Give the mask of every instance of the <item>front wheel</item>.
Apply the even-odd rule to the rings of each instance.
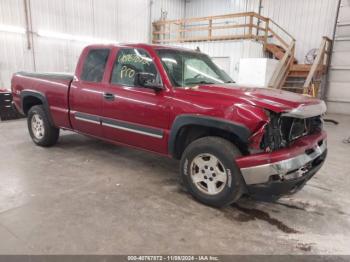
[[[43,106],[38,105],[32,107],[29,111],[27,120],[28,128],[30,135],[34,143],[40,146],[47,147],[54,145],[57,141],[59,137],[59,129],[51,125],[46,112]]]
[[[183,180],[190,193],[199,201],[205,204],[217,207],[221,207],[237,201],[244,191],[244,182],[239,169],[234,160],[236,157],[240,156],[240,151],[229,141],[219,137],[205,137],[194,141],[186,148],[182,156],[180,167]]]

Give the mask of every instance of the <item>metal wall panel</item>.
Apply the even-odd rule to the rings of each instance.
[[[30,52],[26,52],[26,39],[24,34],[13,33],[7,32],[0,32],[0,88],[9,88],[9,83],[11,76],[13,72],[13,68],[31,68],[32,65],[31,60]],[[22,5],[23,1],[21,0],[1,0],[0,7],[0,25],[7,25],[24,28],[25,24],[24,13],[24,9]]]
[[[342,114],[349,115],[350,107],[348,102],[336,101],[338,102],[329,101],[328,99],[327,104],[327,112],[332,113]]]
[[[350,45],[346,42],[348,41],[336,41],[334,44],[333,48],[333,52],[340,52],[349,51],[350,53]]]
[[[262,0],[262,5],[261,14],[272,19],[280,25],[296,39],[296,57],[300,64],[305,62],[305,56],[309,50],[319,47],[323,35],[333,38],[333,31],[337,10],[338,0],[295,0],[291,1],[283,0]],[[329,79],[329,90],[327,98],[330,112],[350,114],[350,27],[350,0],[342,0],[336,32],[336,37],[334,45],[332,62]],[[250,11],[258,12],[259,6],[259,1],[251,0],[218,0],[214,1],[206,0],[187,0],[185,17],[196,17]],[[232,60],[230,70],[230,74],[235,77],[236,73],[235,66],[231,66],[240,58],[230,52],[244,52],[237,43],[231,48],[221,46],[215,43],[207,43],[203,50],[215,57],[219,51],[223,57],[228,53]],[[254,48],[245,49],[248,53],[245,57],[259,57],[261,50],[255,44]],[[185,46],[196,46],[196,44],[186,44]],[[204,46],[200,42],[198,46]]]
[[[331,65],[329,73],[329,79],[327,97],[328,111],[334,113],[350,114],[350,14],[349,12],[350,0],[342,0],[339,11],[338,19],[335,34],[335,39],[333,47],[333,52],[331,58]]]
[[[30,5],[32,17],[34,55],[36,68],[33,61],[33,50],[26,50],[27,42],[24,34],[0,32],[0,87],[10,88],[10,80],[12,73],[21,70],[26,70],[72,72],[75,67],[78,57],[83,47],[92,42],[98,43],[102,40],[111,40],[117,42],[148,42],[150,38],[150,8],[151,0],[138,0],[126,1],[106,0],[102,1],[94,0],[62,0],[58,1],[36,0],[27,0]],[[0,0],[0,25],[17,26],[25,29],[24,0]],[[80,39],[70,40],[38,35],[42,31],[55,35],[74,36]],[[161,2],[167,2],[175,17],[179,15],[174,12],[175,2],[180,2],[178,6],[182,6],[182,14],[184,9],[183,0],[165,1]]]
[[[350,67],[350,50],[346,51],[339,51],[333,52],[332,57],[332,66],[335,67]],[[349,34],[350,36],[350,33]]]
[[[341,21],[349,21],[350,17],[350,5],[346,5],[345,3],[343,4],[342,5],[341,10],[342,10],[339,14],[338,20]]]
[[[1,0],[0,5],[0,24],[5,24],[15,26],[24,26],[25,24],[24,9],[23,4],[23,0]]]
[[[248,10],[253,10],[257,7],[256,0],[218,0],[214,1],[206,0],[187,0],[186,3],[186,7],[185,14],[186,18],[204,16],[223,15],[221,14],[236,13],[245,12]],[[240,24],[249,23],[249,18],[243,17],[238,17],[236,18],[217,20],[213,22],[213,26],[219,26],[233,24]],[[214,30],[212,33],[213,36],[218,35],[224,35],[233,34],[240,35],[245,33],[243,32],[248,30],[248,28],[234,28],[232,29],[226,29]],[[208,35],[208,31],[202,30],[204,31],[191,32],[187,32],[186,35],[188,37],[202,37]],[[207,23],[200,22],[196,23],[192,23],[188,28],[195,26],[207,26]]]
[[[180,19],[185,17],[185,0],[152,0],[152,21],[160,20],[161,16],[161,12],[164,11],[166,12],[166,19]]]
[[[332,100],[337,100],[341,101],[348,97],[350,97],[350,92],[349,83],[347,82],[340,82],[334,81],[336,82],[332,82],[329,84],[329,88],[328,97]]]
[[[239,62],[240,58],[253,57],[263,57],[262,45],[254,41],[246,40],[248,41],[234,41],[189,43],[181,44],[181,46],[194,49],[198,46],[203,51],[212,57],[219,58],[230,57],[229,75],[236,81],[238,77]],[[218,15],[251,11],[258,11],[258,0],[214,0],[216,1],[208,0],[186,0],[185,17],[187,18],[205,16]],[[192,35],[194,36],[199,36],[202,34],[207,34],[207,32],[200,32]],[[236,30],[237,35],[240,31],[245,29],[229,29],[232,31]],[[242,23],[244,22],[238,20],[246,18],[239,18],[233,21],[236,22]],[[220,33],[222,34],[226,33],[223,29]]]
[[[336,68],[331,69],[329,80],[332,83],[345,83],[348,85],[344,85],[349,88],[350,88],[350,84],[349,86],[350,80],[350,66],[349,69],[344,68],[340,68],[334,67]],[[343,96],[343,93],[339,93],[338,96],[339,97],[343,97],[341,98],[345,99],[347,98],[349,101],[350,103],[350,97],[347,97]],[[329,99],[333,100],[335,98],[333,97],[328,96]],[[330,89],[332,86],[333,85],[330,85]],[[331,91],[332,90],[329,90],[329,94]]]
[[[238,78],[239,62],[240,58],[259,57],[263,57],[262,45],[256,41],[247,40],[243,41],[238,41],[206,42],[190,43],[176,44],[179,46],[192,49],[200,48],[201,52],[205,53],[212,57],[221,58],[230,57],[230,71],[226,72],[235,80],[239,79]]]
[[[160,18],[162,9],[167,11],[167,19],[176,19],[180,18],[251,11],[258,12],[259,0],[139,0],[125,1],[107,0],[103,1],[93,0],[62,0],[58,1],[36,0],[30,0],[33,21],[34,41],[34,54],[37,71],[53,71],[72,72],[82,48],[89,43],[81,41],[67,40],[39,36],[35,34],[41,30],[97,39],[105,39],[123,42],[147,42],[150,38],[150,20],[154,21]],[[322,35],[331,36],[336,12],[336,0],[262,0],[262,15],[270,17],[292,34],[297,40],[297,59],[302,62],[307,51],[318,47]],[[0,32],[0,87],[10,88],[10,79],[13,72],[20,70],[34,70],[33,51],[28,49],[25,34]],[[202,43],[194,43],[182,45],[192,48],[199,46],[205,52],[215,57],[230,57],[230,74],[236,78],[237,64],[241,57],[263,57],[260,44],[252,41],[245,41],[241,43],[234,42]],[[8,25],[25,27],[23,0],[0,0],[0,25]],[[346,52],[350,50],[348,41],[337,41],[334,46],[334,52]],[[349,21],[348,9],[350,5],[350,0],[343,0],[343,11],[339,16],[342,22]],[[349,81],[343,71],[331,75],[330,80],[334,82]],[[338,93],[341,88],[332,86],[340,86],[332,83],[330,94],[333,100],[342,96]],[[344,66],[344,53],[334,54],[334,67],[341,61]],[[344,37],[348,32],[347,27],[344,31]]]
[[[231,13],[235,13],[251,11],[258,11],[258,0],[214,0],[216,1],[210,0],[186,0],[186,11],[185,15],[187,18],[192,17],[219,15]]]
[[[262,7],[261,14],[272,19],[293,35],[296,40],[296,56],[299,61],[304,63],[304,58],[307,52],[311,49],[319,47],[322,36],[327,36],[332,37],[337,5],[337,1],[333,0],[295,0],[291,1],[283,0],[262,0]],[[251,11],[258,12],[259,8],[259,0],[254,0],[188,0],[186,3],[186,17],[194,17]]]
[[[346,23],[345,23],[341,25],[338,25],[337,30],[337,36],[340,37],[346,37],[350,35],[350,22]]]
[[[33,31],[43,30],[47,30],[64,33],[91,37],[99,39],[109,39],[117,41],[133,41],[148,40],[149,32],[149,10],[150,2],[147,0],[122,1],[108,0],[101,1],[95,0],[77,0],[73,1],[69,0],[58,1],[36,0],[31,0],[31,5],[33,21]]]
[[[32,70],[33,65],[32,60],[32,56],[31,52],[27,50],[26,45],[26,38],[24,34],[8,33],[1,32],[0,35],[0,88],[10,88],[10,80],[12,75],[15,71],[24,70]]]
[[[262,0],[262,15],[266,16],[272,19],[290,33],[296,40],[296,57],[299,62],[303,64],[305,56],[309,50],[319,47],[323,35],[332,38],[337,6],[337,1],[333,0],[295,0],[291,1],[283,0]]]

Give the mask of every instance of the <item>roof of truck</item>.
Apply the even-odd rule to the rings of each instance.
[[[89,45],[86,47],[90,49],[93,48],[109,48],[128,47],[138,48],[151,49],[170,49],[188,51],[194,51],[193,49],[181,47],[180,46],[162,45],[151,44],[143,43],[119,43],[117,44],[95,44]]]

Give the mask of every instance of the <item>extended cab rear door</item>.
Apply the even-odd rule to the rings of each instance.
[[[99,137],[102,137],[102,132],[101,119],[103,102],[104,86],[103,82],[106,66],[111,50],[107,48],[93,48],[89,49],[84,49],[80,62],[77,67],[77,78],[72,83],[69,96],[70,110],[70,118],[73,129],[77,131]]]
[[[151,55],[145,50],[141,48],[123,47],[115,50],[113,56],[109,81],[105,91],[103,103],[102,122],[103,136],[108,139],[121,143],[130,145],[161,153],[167,153],[167,140],[169,125],[169,115],[168,90],[164,89],[159,91],[149,88],[142,87],[135,84],[135,78],[136,74],[142,72],[155,74],[161,83],[161,77]]]

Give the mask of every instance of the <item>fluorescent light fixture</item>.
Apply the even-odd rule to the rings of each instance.
[[[26,31],[25,28],[19,27],[18,26],[4,25],[0,24],[0,31],[5,32],[16,33],[25,34]]]
[[[93,43],[106,43],[104,44],[111,43],[117,43],[117,41],[113,40],[101,39],[83,36],[80,36],[63,33],[56,32],[43,30],[38,30],[38,35],[42,37],[52,38],[57,39],[65,40],[82,42]]]

